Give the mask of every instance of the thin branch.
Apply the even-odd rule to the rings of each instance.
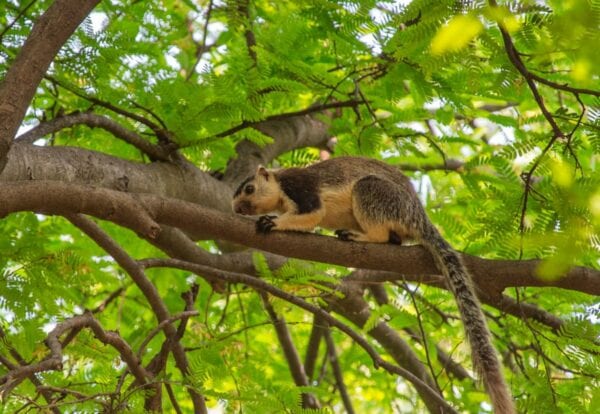
[[[300,387],[305,387],[309,385],[308,379],[298,353],[286,324],[285,319],[278,315],[270,302],[267,294],[263,292],[259,292],[262,303],[274,327],[280,344],[294,380],[295,384]],[[302,404],[303,408],[320,408],[320,404],[313,394],[306,393],[302,393]]]
[[[386,322],[378,321],[368,330],[368,334],[377,341],[398,364],[404,367],[441,395],[441,392],[420,358],[394,328],[390,327]],[[345,280],[335,288],[338,294],[330,294],[323,298],[328,304],[332,310],[342,315],[363,329],[370,319],[372,314],[370,307],[364,297],[364,287],[356,283]],[[422,398],[428,409],[433,412],[437,412],[441,409],[434,400],[429,399],[429,395],[420,392]],[[418,391],[420,389],[415,385]]]
[[[196,59],[192,67],[186,77],[187,82],[195,73],[196,68],[200,61],[203,54],[209,49],[206,43],[208,32],[208,27],[210,20],[213,7],[213,0],[210,0],[207,8],[201,43],[197,45],[196,52]]]
[[[502,295],[497,298],[491,298],[484,295],[481,296],[483,302],[496,308],[501,311],[512,315],[521,319],[532,319],[553,329],[556,333],[560,332],[565,323],[563,320],[548,312],[540,308],[536,305],[516,300],[506,295]]]
[[[452,158],[443,160],[445,161],[441,164],[430,163],[422,164],[413,164],[401,163],[397,165],[401,170],[406,171],[433,171],[437,170],[446,171],[461,171],[464,167],[465,162]]]
[[[167,319],[162,321],[148,333],[146,337],[142,342],[138,349],[137,354],[138,358],[142,358],[146,347],[151,340],[161,331],[163,330],[166,324],[170,324],[182,319],[187,318],[191,316],[196,316],[200,313],[197,311],[185,311],[178,314],[176,314]]]
[[[15,350],[13,346],[9,343],[5,333],[0,325],[0,339],[4,347],[8,348],[11,355],[17,361],[20,366],[24,366],[28,365],[27,361]],[[48,403],[51,403],[53,401],[52,394],[46,390],[44,390],[41,382],[33,373],[27,377],[35,387],[37,391],[41,394]],[[10,372],[18,367],[14,364],[6,357],[0,355],[0,361]],[[60,414],[60,411],[56,409],[52,409],[53,414]]]
[[[274,115],[268,116],[261,120],[257,121],[244,121],[238,125],[210,137],[201,139],[202,144],[208,142],[229,136],[247,128],[252,127],[264,122],[270,122],[295,117],[302,116],[324,111],[330,109],[348,107],[355,107],[364,102],[355,100],[350,100],[348,101],[343,101],[313,105],[306,109]]]
[[[570,150],[570,141],[583,116],[583,108],[578,124],[570,134],[566,136],[561,130],[553,116],[547,108],[542,97],[537,88],[536,81],[556,89],[570,92],[574,94],[580,104],[584,107],[579,97],[579,94],[588,94],[600,96],[600,92],[585,89],[573,88],[566,85],[561,85],[547,80],[529,71],[523,62],[519,53],[516,48],[508,31],[502,21],[498,21],[498,26],[501,33],[507,54],[511,62],[523,77],[526,81],[544,117],[550,125],[553,132],[553,136],[542,151],[528,171],[522,174],[522,178],[525,184],[519,228],[520,232],[524,234],[525,228],[525,218],[529,198],[529,194],[532,189],[532,180],[533,174],[544,157],[558,139],[566,139],[568,149]],[[498,6],[496,0],[489,0],[490,5],[496,9]],[[575,156],[576,163],[579,165],[578,157]],[[521,257],[523,250],[521,246]]]
[[[63,402],[55,401],[44,407],[39,407],[43,409],[50,409],[55,410],[60,413],[59,406],[74,404],[78,404],[83,402],[92,400],[96,403],[102,406],[106,411],[109,407],[109,403],[108,403],[102,399],[106,397],[112,397],[112,393],[96,393],[92,395],[88,395],[71,389],[52,386],[42,386],[41,389],[48,392],[56,393],[62,396],[71,395],[77,400],[73,401],[65,401]]]
[[[311,332],[306,349],[304,364],[304,369],[309,383],[313,381],[314,370],[319,352],[319,346],[324,333],[325,333],[326,328],[318,315],[314,315]]]
[[[403,288],[409,295],[413,304],[413,309],[415,310],[417,323],[419,330],[422,343],[426,358],[427,364],[434,382],[440,392],[441,388],[437,380],[437,376],[434,369],[431,357],[429,352],[429,348],[425,331],[422,321],[421,312],[414,295],[414,291],[410,289],[406,282],[403,282]]]
[[[160,146],[152,144],[135,132],[124,127],[108,117],[90,112],[76,113],[63,116],[41,123],[29,131],[17,137],[15,142],[22,142],[30,144],[46,135],[77,125],[85,125],[91,128],[100,128],[109,132],[118,138],[133,146],[154,160],[168,161],[170,153],[177,148],[173,145],[169,146]]]
[[[252,23],[250,15],[249,4],[249,0],[239,0],[237,3],[237,12],[239,13],[243,23],[244,35],[246,42],[248,53],[254,64],[255,67],[257,63],[257,56],[255,48],[257,44],[255,35],[252,29]]]
[[[63,88],[77,96],[87,100],[92,103],[103,107],[111,111],[141,123],[141,124],[145,125],[153,131],[161,142],[169,143],[173,141],[170,136],[170,132],[165,130],[160,126],[144,117],[118,107],[113,104],[89,95],[72,86],[68,85],[49,75],[46,75],[45,78],[57,85]]]
[[[90,311],[93,315],[103,311],[109,304],[117,298],[123,293],[125,289],[124,287],[120,287],[109,295],[104,301],[95,308]],[[63,349],[77,336],[81,329],[81,327],[75,327],[68,333],[62,341],[61,345]]]
[[[494,293],[495,289],[488,285],[477,277],[473,277],[473,281],[479,298],[482,302],[499,310],[520,318],[524,316],[535,320],[557,331],[564,325],[564,321],[550,313],[532,304],[524,303],[516,303],[515,300],[505,295]],[[444,279],[440,278],[424,278],[420,276],[410,276],[405,274],[366,270],[357,270],[344,280],[347,282],[354,282],[363,285],[393,281],[402,280],[409,282],[416,282],[438,287],[447,290],[449,289]],[[445,315],[440,315],[444,319],[448,317]]]
[[[171,384],[165,382],[164,385],[174,410],[177,414],[182,414],[182,411],[177,401],[177,399],[173,391]]]
[[[551,87],[551,88],[568,92],[575,94],[582,94],[591,95],[595,96],[600,97],[600,91],[583,88],[572,87],[567,84],[561,84],[551,81],[540,76],[534,73],[530,72],[530,76],[536,81]]]
[[[4,35],[13,27],[20,18],[24,16],[28,9],[35,4],[37,0],[32,0],[29,4],[20,11],[19,12],[12,22],[9,23],[0,33],[0,44],[2,44]]]
[[[329,361],[331,365],[334,376],[346,413],[351,414],[355,413],[346,385],[344,381],[342,371],[339,362],[338,357],[330,329],[325,329],[324,335],[327,346],[327,352]]]

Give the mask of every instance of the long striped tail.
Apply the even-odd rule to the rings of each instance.
[[[461,260],[459,255],[444,239],[432,223],[428,219],[422,232],[422,243],[433,256],[438,268],[448,280],[450,288],[455,297],[461,316],[464,327],[471,349],[473,364],[478,377],[482,380],[489,395],[496,414],[514,414],[516,410],[511,393],[505,381],[497,355],[496,351],[491,341],[491,334],[488,328],[479,302],[472,285],[471,278]]]

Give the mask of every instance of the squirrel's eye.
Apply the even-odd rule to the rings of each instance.
[[[249,195],[253,193],[255,189],[253,185],[249,184],[251,185],[247,185],[244,190],[245,194]]]

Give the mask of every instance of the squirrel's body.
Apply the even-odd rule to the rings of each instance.
[[[312,231],[316,226],[334,230],[341,240],[399,243],[407,238],[417,240],[432,253],[438,267],[446,277],[457,302],[472,350],[474,365],[483,380],[497,414],[510,414],[516,412],[488,331],[487,325],[471,283],[470,277],[456,252],[443,238],[428,218],[408,178],[395,168],[379,161],[357,157],[340,157],[317,163],[307,167],[276,170],[267,170],[260,166],[256,174],[243,182],[234,195],[233,208],[236,213],[247,215],[278,213],[277,217],[263,215],[257,222],[257,230],[264,233],[274,230]]]

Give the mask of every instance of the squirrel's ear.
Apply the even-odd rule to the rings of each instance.
[[[269,178],[270,173],[269,172],[264,166],[260,165],[259,165],[257,169],[256,175],[259,176],[263,177],[266,180],[270,179]]]

